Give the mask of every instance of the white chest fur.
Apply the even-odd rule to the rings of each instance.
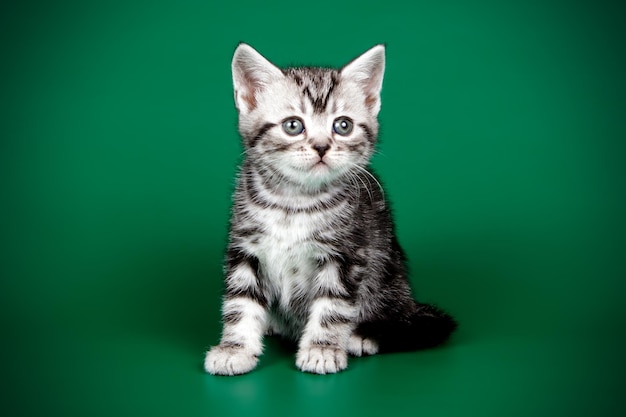
[[[255,220],[260,223],[265,232],[250,249],[259,259],[264,277],[269,285],[272,298],[280,303],[282,307],[287,307],[291,298],[297,293],[303,294],[309,291],[315,277],[317,263],[316,259],[324,255],[325,249],[314,240],[314,235],[324,227],[323,213],[286,213],[282,209],[260,209],[255,215]]]
[[[290,212],[277,208],[257,208],[252,212],[247,213],[264,232],[250,239],[246,244],[246,250],[258,258],[272,299],[284,308],[288,308],[290,300],[297,296],[302,299],[304,295],[308,294],[316,282],[319,266],[319,260],[326,258],[333,251],[328,246],[316,240],[316,236],[323,235],[328,232],[330,219],[335,218],[345,205],[341,203],[334,207],[319,211]]]

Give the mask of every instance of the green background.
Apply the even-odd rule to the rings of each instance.
[[[8,416],[244,415],[597,416],[624,416],[625,328],[626,99],[625,13],[617,1],[494,1],[352,2],[197,2],[121,1],[4,2],[0,9],[2,49],[0,114],[1,248],[0,310],[2,370],[1,413]],[[256,371],[237,378],[213,377],[202,372],[203,351],[218,341],[221,268],[234,177],[240,154],[229,64],[238,41],[247,41],[278,65],[342,65],[376,43],[387,43],[387,66],[383,94],[380,153],[373,159],[394,208],[400,239],[408,254],[417,296],[453,312],[461,326],[448,345],[429,351],[352,359],[348,371],[327,377],[298,373],[292,352],[271,339]]]

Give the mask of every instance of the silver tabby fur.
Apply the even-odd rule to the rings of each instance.
[[[387,351],[409,350],[435,346],[444,342],[457,325],[452,318],[435,307],[414,301],[408,282],[404,255],[395,235],[393,222],[379,183],[368,167],[377,140],[380,99],[385,63],[384,45],[375,46],[339,70],[322,68],[295,68],[279,69],[246,44],[240,44],[234,55],[232,65],[235,99],[245,154],[236,186],[225,270],[224,327],[220,343],[206,352],[205,365],[206,372],[223,375],[242,374],[254,369],[262,352],[264,335],[275,334],[297,342],[296,366],[302,371],[323,374],[341,371],[348,366],[348,355],[361,356]],[[283,123],[296,119],[303,131],[288,132]],[[347,120],[351,129],[334,129],[338,120]]]

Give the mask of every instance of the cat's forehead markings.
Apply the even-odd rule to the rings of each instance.
[[[339,81],[339,74],[336,70],[310,67],[303,67],[299,68],[288,68],[284,71],[285,75],[295,83],[300,89],[302,98],[306,98],[310,106],[301,105],[301,110],[311,107],[314,113],[322,113],[326,112],[330,97]]]
[[[333,98],[331,98],[332,102],[332,106],[331,113],[337,113],[337,99]]]
[[[303,82],[302,78],[296,70],[295,68],[288,68],[282,72],[289,77],[294,80],[297,85],[300,86],[304,83]]]

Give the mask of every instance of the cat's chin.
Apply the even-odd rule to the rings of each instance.
[[[338,170],[323,162],[318,162],[318,163],[305,167],[301,167],[297,169],[292,169],[288,176],[305,187],[314,189],[326,186],[336,181],[340,174]]]

